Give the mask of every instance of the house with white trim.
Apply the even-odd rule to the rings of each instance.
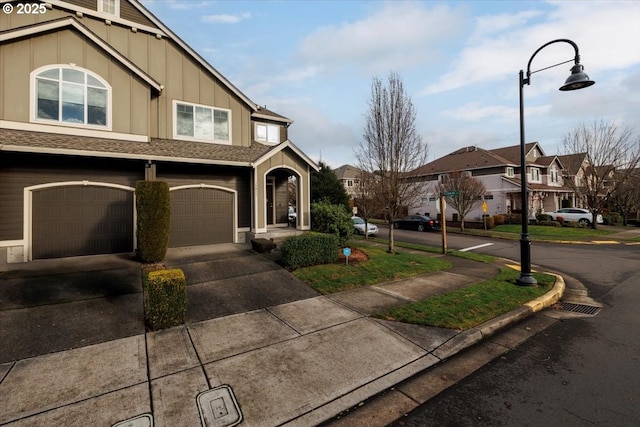
[[[455,172],[466,173],[470,176],[483,182],[487,191],[484,196],[487,206],[487,215],[521,213],[520,145],[512,146],[489,150],[474,146],[462,148],[418,168],[408,174],[414,184],[423,187],[423,196],[409,207],[409,212],[425,213],[435,217],[438,211],[438,195],[436,191],[437,185],[448,174]],[[563,183],[563,174],[564,166],[559,156],[547,156],[537,141],[525,145],[526,159],[529,217],[534,218],[536,213],[553,211],[574,202],[573,192]],[[481,204],[466,216],[467,220],[481,219],[483,214]],[[448,221],[458,216],[454,209],[447,209],[446,214]]]
[[[319,167],[287,137],[292,120],[256,104],[136,0],[49,0],[29,2],[32,14],[0,13],[0,264],[51,258],[110,253],[125,253],[135,251],[135,182],[141,180],[165,180],[171,189],[171,216],[170,247],[224,243],[241,243],[254,236],[267,236],[279,227],[288,227],[287,181],[293,175],[297,181],[297,230],[309,230],[309,175]],[[16,7],[25,2],[0,0]]]

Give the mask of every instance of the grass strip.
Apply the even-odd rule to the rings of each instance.
[[[429,326],[461,330],[469,329],[491,319],[506,313],[548,292],[555,283],[555,276],[538,273],[532,274],[538,282],[538,287],[524,287],[515,285],[515,281],[519,276],[519,272],[509,268],[502,268],[497,276],[474,285],[448,293],[391,309],[380,313],[375,316],[382,319]]]
[[[469,252],[463,252],[456,250],[447,250],[447,254],[458,257],[472,260],[484,263],[490,263],[498,260],[494,256]],[[394,246],[396,247],[421,251],[438,254],[442,253],[442,248],[438,247],[412,243],[395,241]],[[381,244],[388,245],[388,239],[370,237],[367,239],[359,236],[355,238],[361,240],[364,242],[368,241]]]
[[[298,269],[292,272],[297,277],[322,294],[328,294],[409,277],[451,268],[451,263],[440,258],[405,252],[392,254],[386,253],[385,248],[377,245],[351,242],[353,246],[365,252],[370,258],[366,261],[348,264],[344,263],[317,265]]]

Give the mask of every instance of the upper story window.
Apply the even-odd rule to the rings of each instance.
[[[539,182],[540,180],[540,170],[537,168],[531,168],[531,176],[530,180],[533,182]]]
[[[272,144],[276,144],[280,142],[280,137],[279,130],[280,132],[280,127],[276,125],[256,124],[256,135],[255,137],[256,141],[268,143]]]
[[[349,187],[353,187],[353,180],[348,179],[346,182],[348,188]]]
[[[554,166],[552,166],[550,172],[550,182],[553,183],[558,183],[558,172],[556,167]]]
[[[438,182],[442,184],[443,183],[445,182],[448,177],[448,174],[439,174],[438,177]]]
[[[32,116],[33,121],[48,121],[59,124],[104,128],[110,129],[111,87],[99,76],[79,67],[64,65],[56,65],[32,71],[33,102],[34,106]]]
[[[119,16],[119,9],[120,7],[119,0],[98,0],[97,7],[98,5],[98,11],[110,15]]]
[[[174,138],[180,139],[227,144],[231,144],[231,134],[230,130],[231,114],[231,110],[210,107],[196,104],[174,101]]]
[[[514,168],[512,167],[506,167],[506,176],[509,177],[514,177]]]

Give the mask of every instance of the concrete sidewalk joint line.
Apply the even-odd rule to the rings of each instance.
[[[465,287],[496,274],[499,264],[483,265],[455,258],[458,273],[438,272],[322,296],[270,261],[250,253],[225,272],[216,269],[233,255],[216,251],[216,259],[194,250],[174,252],[168,259],[193,273],[188,289],[196,316],[182,326],[154,332],[129,332],[121,338],[67,350],[29,357],[13,357],[6,351],[0,365],[0,426],[54,425],[75,426],[88,424],[119,427],[188,426],[218,427],[243,426],[297,426],[318,425],[384,391],[395,405],[372,404],[383,412],[382,418],[342,418],[343,425],[386,425],[434,394],[437,386],[469,374],[451,357],[463,351],[482,364],[531,337],[531,329],[546,327],[556,320],[544,315],[534,318],[532,314],[557,302],[565,290],[564,278],[557,276],[553,288],[543,296],[512,311],[468,330],[462,331],[400,323],[369,317],[385,309]],[[262,270],[248,284],[246,277],[226,277],[250,265],[253,271]],[[523,322],[504,334],[496,333],[519,321]],[[180,252],[193,257],[189,262],[181,262]],[[445,372],[446,381],[432,372]],[[63,262],[65,274],[69,274],[70,265]],[[126,316],[137,317],[135,312],[126,312]]]

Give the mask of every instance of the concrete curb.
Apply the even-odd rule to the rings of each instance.
[[[346,416],[325,420],[324,426],[340,427],[359,424],[365,422],[372,427],[378,426],[382,427],[414,409],[424,402],[417,402],[408,398],[397,391],[396,388],[406,381],[410,381],[414,378],[418,378],[431,370],[440,366],[443,361],[481,342],[512,325],[530,317],[536,313],[554,304],[562,297],[566,286],[563,277],[554,273],[546,272],[556,277],[556,282],[551,290],[540,297],[524,304],[518,308],[458,334],[431,353],[441,361],[416,373],[379,395],[370,397],[369,411],[374,411],[367,414],[358,414],[358,411],[348,413]],[[386,411],[385,415],[379,418],[373,413],[379,411]],[[438,392],[434,396],[448,387],[454,383],[445,386]],[[390,413],[394,412],[395,407],[395,415],[391,417]],[[349,422],[352,416],[355,423]]]

